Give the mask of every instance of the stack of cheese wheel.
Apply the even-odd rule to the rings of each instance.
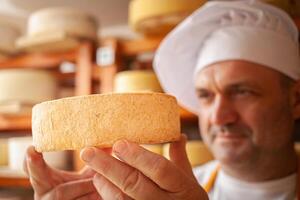
[[[8,158],[9,168],[12,170],[20,172],[23,171],[23,163],[26,153],[27,149],[31,144],[32,146],[32,137],[28,136],[26,137],[12,137],[8,139],[8,153],[9,151]],[[66,151],[59,151],[57,152],[49,152],[43,153],[46,162],[51,166],[61,169],[70,169],[70,153]]]
[[[15,46],[16,39],[20,36],[20,33],[18,29],[13,26],[3,22],[1,22],[0,25],[0,60],[2,60],[18,52]]]
[[[164,35],[167,33],[185,18],[202,5],[207,1],[205,0],[154,0],[131,0],[129,7],[129,23],[132,28],[136,31],[145,35],[151,36],[156,35]]]
[[[18,48],[30,51],[65,51],[75,47],[79,44],[79,39],[86,39],[94,41],[97,41],[97,24],[94,18],[88,14],[80,10],[72,8],[47,8],[35,12],[29,17],[27,31],[26,35],[18,39],[17,44]]]
[[[126,71],[120,72],[115,76],[114,83],[114,92],[163,92],[159,82],[155,74],[152,70],[129,70],[131,71]]]
[[[188,158],[192,166],[193,167],[201,165],[205,163],[214,159],[213,156],[210,151],[205,145],[202,141],[198,140],[191,140],[187,142],[186,147]],[[163,155],[167,158],[169,159],[169,144],[165,144],[163,148]]]
[[[57,83],[55,75],[51,72],[43,70],[25,69],[2,69],[0,72],[0,113],[11,114],[28,114],[31,110],[32,106],[37,103],[48,100],[55,99],[57,91]]]

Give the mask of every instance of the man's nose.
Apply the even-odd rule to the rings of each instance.
[[[216,95],[215,100],[211,108],[210,119],[211,123],[217,125],[224,125],[236,122],[238,118],[238,114],[236,110],[232,101],[222,96],[217,96]]]

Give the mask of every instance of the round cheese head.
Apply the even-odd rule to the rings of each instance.
[[[46,151],[71,150],[80,149],[89,146],[106,147],[110,147],[117,141],[123,139],[141,144],[148,144],[161,143],[178,140],[180,137],[180,118],[178,105],[176,99],[172,96],[161,93],[111,93],[109,94],[102,94],[67,98],[51,101],[44,102],[34,106],[32,114],[32,125],[33,143],[37,151],[41,152]]]

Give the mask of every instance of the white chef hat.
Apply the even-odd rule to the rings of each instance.
[[[180,104],[192,112],[197,114],[199,107],[195,91],[194,78],[195,74],[211,64],[222,61],[229,60],[244,60],[260,64],[269,67],[282,73],[296,80],[300,78],[300,63],[298,41],[298,32],[297,28],[290,17],[283,11],[270,5],[257,1],[212,1],[207,3],[195,12],[175,28],[162,42],[156,53],[154,61],[154,68],[161,83],[165,91],[177,97]]]

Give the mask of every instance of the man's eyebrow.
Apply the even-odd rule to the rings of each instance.
[[[225,86],[225,90],[232,89],[237,89],[247,87],[247,88],[251,88],[259,90],[262,90],[263,88],[257,84],[249,81],[240,81],[232,83],[231,83]],[[202,92],[206,92],[210,90],[210,89],[203,86],[197,86],[196,85],[195,90],[197,93]]]
[[[224,88],[231,89],[237,89],[247,87],[245,88],[250,88],[258,90],[262,90],[263,88],[257,84],[253,82],[247,81],[239,81],[241,82],[236,82],[228,85]]]

